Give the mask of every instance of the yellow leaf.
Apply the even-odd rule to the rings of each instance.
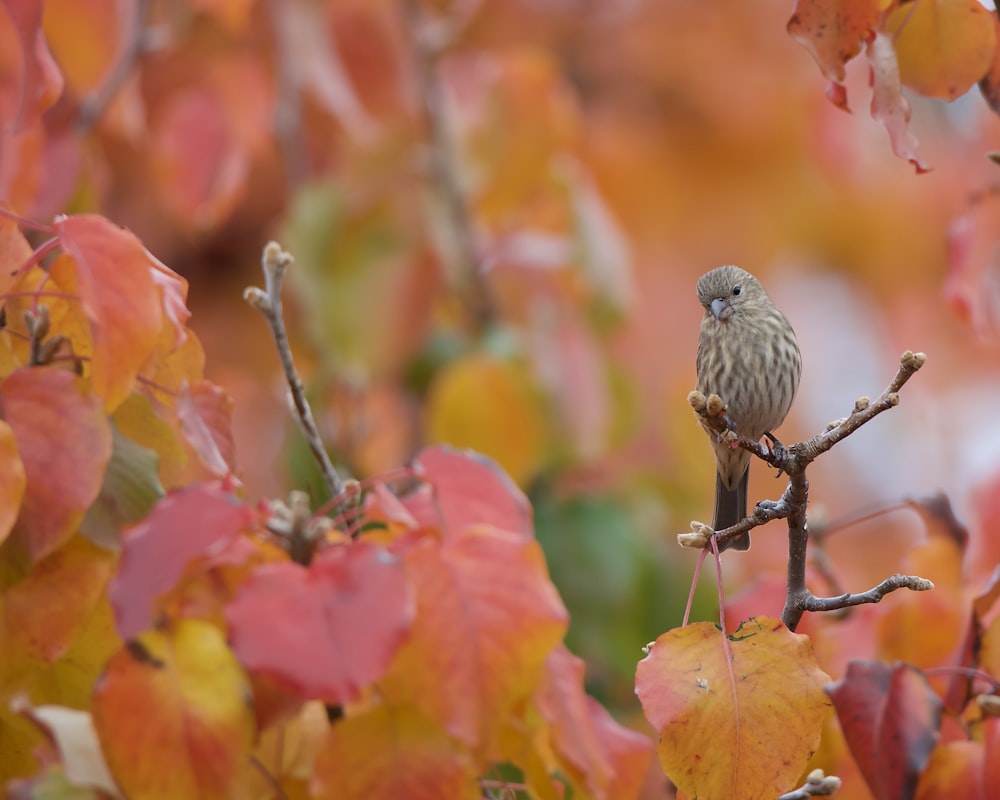
[[[475,354],[454,361],[440,371],[430,387],[427,410],[426,430],[427,440],[475,450],[494,458],[519,485],[525,486],[541,467],[545,446],[545,420],[540,401],[527,377],[518,366],[484,354]]]
[[[737,632],[725,637],[714,624],[698,623],[661,634],[637,668],[636,690],[647,718],[660,733],[659,758],[666,773],[680,789],[693,797],[751,800],[772,799],[795,784],[817,746],[831,703],[823,689],[830,679],[818,666],[808,637],[791,633],[776,619],[757,618],[743,624]]]
[[[891,13],[886,22],[886,30],[893,35],[902,83],[926,96],[952,100],[962,95],[986,74],[992,63],[997,37],[991,12],[976,0],[914,0],[900,6]]]
[[[92,698],[94,720],[111,772],[126,795],[151,800],[196,797],[202,799],[239,797],[255,733],[247,678],[217,628],[201,620],[184,620],[168,631],[150,630],[113,656]]]

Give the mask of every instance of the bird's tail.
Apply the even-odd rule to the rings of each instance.
[[[727,489],[720,475],[716,473],[716,486],[715,509],[713,521],[713,529],[718,531],[736,524],[747,516],[747,494],[749,471],[748,466],[734,489]],[[730,548],[746,552],[750,546],[750,540],[749,533],[744,533],[734,539],[728,541],[720,547],[720,552]]]

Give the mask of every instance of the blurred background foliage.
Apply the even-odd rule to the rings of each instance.
[[[886,130],[869,117],[868,66],[858,59],[847,66],[848,114],[824,98],[824,80],[808,52],[785,33],[790,3],[682,0],[401,0],[191,0],[187,3],[47,0],[43,26],[68,88],[41,126],[12,139],[0,162],[0,192],[18,212],[40,220],[65,211],[97,210],[137,233],[152,252],[191,280],[193,324],[207,352],[207,374],[231,392],[241,477],[251,498],[283,496],[294,485],[321,492],[321,483],[288,415],[276,357],[264,324],[239,298],[243,285],[257,282],[260,247],[274,237],[297,257],[289,308],[294,345],[325,439],[345,473],[364,479],[404,462],[423,442],[446,441],[492,454],[530,495],[552,575],[573,615],[569,645],[588,660],[591,686],[613,709],[642,726],[631,683],[641,646],[681,620],[696,554],[677,548],[673,535],[711,516],[713,469],[709,447],[687,404],[701,313],[693,292],[698,275],[718,264],[737,263],[757,274],[797,329],[805,364],[800,396],[779,435],[786,443],[810,436],[886,385],[904,348],[927,351],[929,364],[905,391],[902,405],[821,459],[810,474],[814,526],[943,489],[972,533],[963,580],[976,587],[1000,559],[995,507],[1000,491],[1000,430],[991,418],[1000,387],[997,341],[1000,168],[985,157],[1000,141],[1000,123],[974,91],[950,103],[910,96],[927,175],[892,155]],[[826,551],[845,587],[860,590],[897,571],[928,532],[907,507],[831,534]],[[726,559],[727,591],[751,593],[750,614],[779,611],[785,537],[776,526],[755,535],[753,551]],[[776,497],[784,483],[755,465],[751,498]],[[715,591],[708,578],[700,588],[694,616],[713,619]],[[871,638],[860,637],[836,655],[877,655]],[[898,611],[926,598],[892,598]]]

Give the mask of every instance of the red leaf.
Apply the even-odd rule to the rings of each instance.
[[[583,685],[584,663],[564,647],[559,646],[549,654],[541,688],[537,696],[537,702],[542,715],[552,728],[552,740],[555,751],[579,777],[575,782],[586,788],[589,796],[611,799],[637,796],[653,753],[652,742],[646,737],[620,726],[599,703],[585,693]]]
[[[222,388],[208,381],[203,380],[183,388],[176,398],[175,408],[184,438],[194,449],[203,465],[216,477],[223,477],[235,470],[235,449],[231,427],[232,400]]]
[[[319,555],[308,568],[292,563],[268,564],[256,570],[243,586],[226,611],[234,651],[247,669],[270,674],[303,696],[341,705],[357,698],[362,689],[382,676],[408,632],[415,611],[401,561],[380,547],[360,542],[347,546],[330,548]]]
[[[918,778],[938,740],[942,703],[930,689],[922,673],[910,666],[898,663],[890,667],[880,662],[851,661],[844,678],[828,688],[849,748],[877,800],[903,800],[914,797]]]
[[[76,263],[76,287],[86,314],[91,324],[94,351],[91,366],[91,377],[95,393],[103,398],[107,407],[113,410],[131,393],[137,374],[155,347],[162,324],[162,311],[153,278],[153,267],[149,254],[136,236],[97,215],[78,215],[57,218],[55,226],[60,244]]]
[[[21,368],[10,374],[0,385],[0,412],[12,429],[28,483],[14,533],[32,560],[38,560],[55,550],[75,532],[85,511],[98,496],[112,449],[111,430],[98,398],[88,393],[84,381],[67,371],[42,368]]]
[[[1,0],[0,7],[7,13],[0,15],[0,27],[8,23],[2,16],[7,16],[14,32],[14,36],[20,46],[20,73],[16,80],[0,80],[0,120],[4,129],[12,119],[12,132],[17,133],[37,122],[43,112],[55,103],[63,89],[63,78],[48,49],[42,27],[43,5],[42,0]],[[6,41],[7,37],[0,35],[0,40]]]
[[[210,88],[198,87],[176,92],[163,103],[154,132],[154,173],[172,210],[184,221],[198,227],[210,229],[224,221],[242,196],[250,166],[250,155],[242,145],[227,118],[224,98]],[[256,91],[247,84],[248,91]]]
[[[878,32],[869,43],[866,50],[866,57],[870,63],[872,71],[873,93],[871,108],[872,117],[885,126],[889,134],[893,150],[896,155],[913,163],[918,174],[930,170],[919,155],[917,139],[909,129],[910,107],[902,92],[897,56],[891,39],[886,33]]]
[[[851,113],[848,103],[847,91],[844,85],[835,81],[831,81],[826,90],[825,95],[830,102],[838,108],[846,112]]]
[[[147,518],[127,533],[124,541],[119,571],[110,588],[110,599],[115,610],[119,633],[125,639],[132,638],[152,624],[159,597],[177,584],[186,566],[193,558],[221,550],[253,520],[253,511],[215,483],[191,486],[168,495],[158,502]]]
[[[434,446],[421,451],[413,462],[413,466],[418,475],[432,485],[440,526],[446,538],[458,536],[474,525],[487,525],[529,538],[533,537],[532,513],[530,503],[521,491],[496,463],[486,457],[471,451],[459,451],[443,446]]]
[[[841,84],[845,77],[844,65],[860,53],[862,45],[873,31],[878,20],[879,4],[874,0],[797,0],[795,11],[787,26],[788,34],[811,52],[826,77],[837,84]]]

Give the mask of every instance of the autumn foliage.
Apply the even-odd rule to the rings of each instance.
[[[767,800],[821,783],[843,798],[989,798],[1000,781],[1000,476],[988,408],[995,394],[997,181],[985,156],[1000,140],[999,17],[976,0],[799,0],[793,8],[718,8],[704,2],[592,4],[490,0],[190,0],[0,0],[0,782],[13,798],[535,798]],[[848,596],[899,572],[926,577],[935,587],[782,625],[787,551],[781,530],[760,531],[750,553],[725,555],[718,618],[708,595],[693,592],[694,614],[716,621],[680,624],[694,560],[670,535],[707,514],[710,456],[685,398],[693,382],[697,274],[729,260],[763,273],[801,336],[806,374],[784,440],[805,439],[888,382],[903,347],[927,349],[929,367],[898,398],[903,404],[851,436],[863,455],[833,452],[811,467],[809,583],[817,595]],[[275,237],[294,255],[286,289],[292,352],[339,476],[335,482],[309,454],[276,380],[279,359],[265,320],[238,300],[266,240]],[[763,469],[751,484],[779,496]]]

